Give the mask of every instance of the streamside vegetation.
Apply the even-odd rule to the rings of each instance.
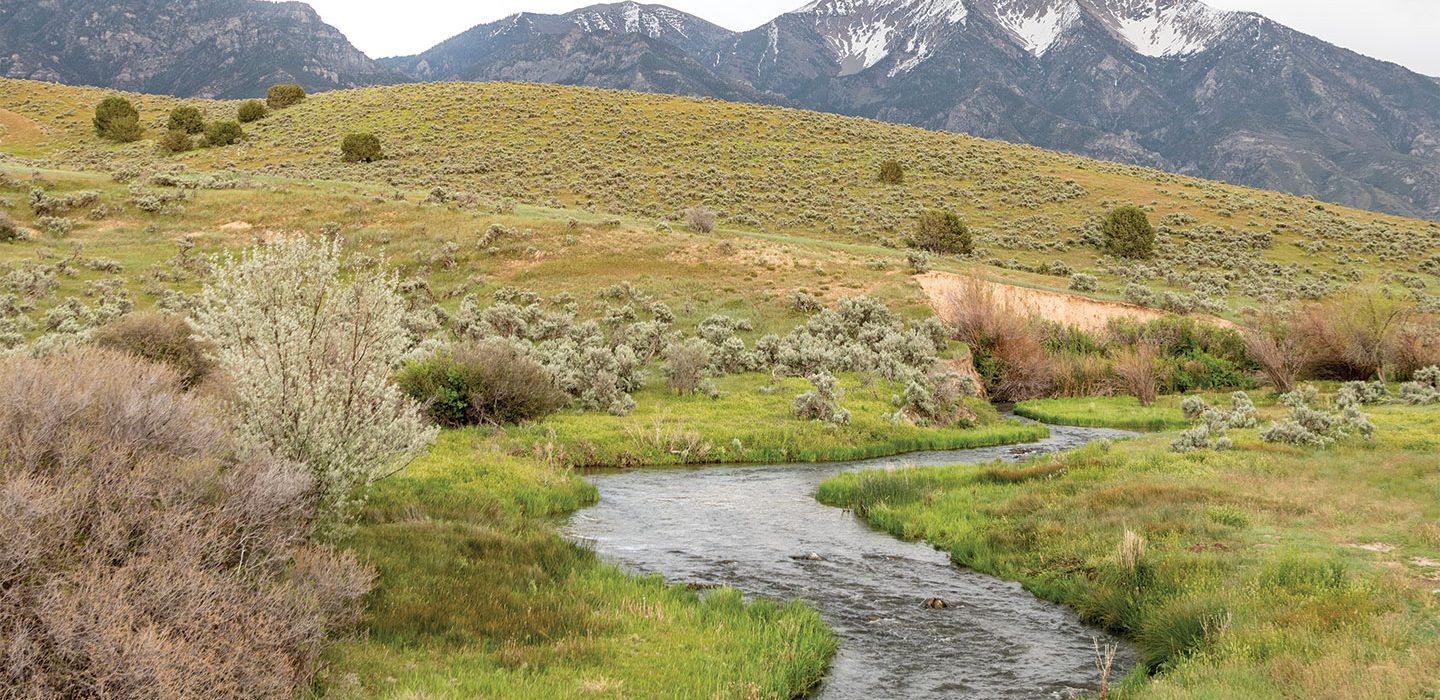
[[[312,688],[336,695],[445,692],[575,694],[616,684],[647,694],[794,696],[817,683],[834,651],[834,640],[814,612],[799,604],[746,603],[733,591],[693,592],[652,579],[632,579],[559,537],[549,520],[594,500],[594,490],[544,454],[505,450],[495,436],[473,429],[448,432],[431,451],[435,433],[405,388],[441,386],[460,402],[448,407],[457,424],[522,420],[536,389],[525,384],[551,376],[511,345],[509,363],[484,364],[457,344],[436,352],[407,324],[399,277],[381,266],[347,260],[336,243],[283,238],[203,264],[205,282],[186,315],[126,314],[100,328],[22,347],[1,360],[0,494],[6,496],[9,606],[0,610],[7,685],[38,694],[82,694],[99,685],[129,694],[292,694]],[[579,401],[550,384],[545,412]],[[473,566],[477,575],[455,577],[455,567]]]
[[[0,361],[0,545],[0,637],[0,682],[10,694],[38,697],[127,696],[189,696],[290,695],[309,684],[331,635],[352,625],[375,572],[343,548],[309,538],[316,486],[305,466],[252,445],[229,430],[228,420],[204,394],[186,390],[180,373],[124,353],[92,347],[77,347],[38,358],[13,356]]]
[[[1393,405],[1367,406],[1372,429],[1338,432],[1322,446],[1311,440],[1274,439],[1250,424],[1249,408],[1240,400],[1222,416],[1226,434],[1162,436],[1117,443],[1106,442],[1016,466],[958,467],[849,474],[821,484],[820,500],[854,510],[876,526],[903,537],[922,538],[949,553],[957,564],[1024,583],[1028,590],[1078,609],[1083,618],[1131,637],[1139,650],[1141,666],[1114,690],[1123,696],[1166,697],[1413,697],[1433,693],[1440,646],[1435,637],[1434,601],[1440,546],[1433,505],[1440,410]],[[1279,426],[1291,423],[1282,408],[1260,408]],[[1213,406],[1201,410],[1201,424],[1222,418]]]

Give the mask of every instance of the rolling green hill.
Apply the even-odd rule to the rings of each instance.
[[[918,212],[940,207],[960,213],[977,235],[978,252],[953,264],[984,264],[990,274],[1031,285],[1064,288],[1072,271],[1100,276],[1099,296],[1118,297],[1129,282],[1174,295],[1154,302],[1231,314],[1246,306],[1330,296],[1352,284],[1388,285],[1434,309],[1440,269],[1440,225],[1333,206],[1319,202],[1001,143],[877,122],[793,110],[592,89],[518,84],[425,84],[328,92],[246,126],[247,139],[237,146],[162,157],[149,140],[117,147],[92,135],[89,111],[108,91],[8,80],[0,82],[0,99],[13,114],[45,131],[0,142],[11,163],[72,170],[221,171],[298,179],[367,183],[395,190],[430,191],[489,210],[521,203],[627,217],[643,224],[678,221],[690,206],[705,205],[719,212],[722,232],[788,235],[899,250]],[[1141,205],[1161,230],[1160,258],[1147,264],[1108,260],[1092,244],[1100,216],[1116,205]],[[388,158],[375,164],[342,164],[338,147],[343,134],[371,130],[383,141]],[[175,98],[133,96],[154,138]],[[907,169],[903,185],[883,185],[875,178],[881,161],[898,159]],[[235,103],[190,101],[215,119],[231,116]]]

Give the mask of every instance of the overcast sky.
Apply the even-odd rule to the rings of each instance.
[[[1305,32],[1368,55],[1400,63],[1428,75],[1440,76],[1440,0],[1206,0],[1210,5],[1223,9],[1254,11]],[[327,21],[340,29],[362,50],[374,57],[417,53],[468,28],[522,11],[557,13],[592,4],[597,0],[483,0],[477,3],[454,0],[308,0]],[[737,31],[755,28],[779,14],[805,4],[804,0],[649,0],[683,10]]]

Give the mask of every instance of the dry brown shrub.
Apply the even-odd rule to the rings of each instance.
[[[685,215],[687,226],[693,231],[700,233],[708,233],[712,232],[716,224],[717,218],[716,212],[708,208],[701,206],[695,206],[686,210]]]
[[[90,347],[42,358],[11,358],[0,364],[0,661],[0,686],[26,697],[286,697],[308,683],[327,635],[353,620],[359,598],[369,589],[374,575],[348,555],[309,543],[310,481],[303,468],[264,455],[233,455],[224,427],[195,396],[182,393],[176,372],[121,353]]]
[[[1398,339],[1403,329],[1410,325],[1414,312],[1410,304],[1372,292],[1310,305],[1303,308],[1296,315],[1295,328],[1308,346],[1309,361],[1307,372],[1318,378],[1353,379],[1389,378],[1399,358]]]
[[[1397,332],[1393,345],[1392,359],[1394,371],[1399,378],[1410,378],[1417,370],[1432,366],[1440,366],[1440,317],[1433,315],[1423,315],[1415,318]]]
[[[1087,354],[1064,354],[1055,359],[1056,366],[1051,394],[1055,396],[1076,397],[1099,396],[1109,395],[1114,390],[1110,362],[1104,357]]]
[[[167,365],[179,372],[186,389],[196,386],[210,374],[215,364],[208,357],[209,348],[195,336],[193,328],[183,317],[165,313],[143,312],[130,314],[97,330],[92,336],[92,340],[99,345],[131,354],[143,359]]]
[[[1161,371],[1160,364],[1160,353],[1152,344],[1143,343],[1116,351],[1111,364],[1120,390],[1137,398],[1140,404],[1147,407],[1153,404],[1157,396]]]
[[[1261,371],[1277,392],[1286,393],[1295,390],[1297,378],[1304,369],[1313,365],[1316,359],[1317,351],[1308,334],[1302,330],[1295,315],[1286,311],[1267,311],[1249,319],[1241,330],[1247,354],[1259,365]]]
[[[1054,361],[1046,352],[1040,330],[1026,317],[1014,312],[995,296],[994,287],[974,278],[966,277],[948,291],[940,318],[958,339],[968,344],[990,396],[998,401],[1019,401],[1045,396],[1053,385],[1055,372]]]

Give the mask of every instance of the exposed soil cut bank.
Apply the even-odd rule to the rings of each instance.
[[[1148,321],[1172,315],[1161,310],[1119,302],[1094,299],[1074,294],[1035,289],[980,279],[981,283],[991,288],[996,299],[1005,304],[1016,313],[1035,316],[1090,332],[1103,332],[1110,320],[1127,317]],[[943,318],[951,294],[959,291],[970,278],[957,274],[941,272],[930,272],[916,277],[933,307]],[[1236,327],[1232,322],[1209,315],[1195,314],[1194,318],[1225,327]]]

